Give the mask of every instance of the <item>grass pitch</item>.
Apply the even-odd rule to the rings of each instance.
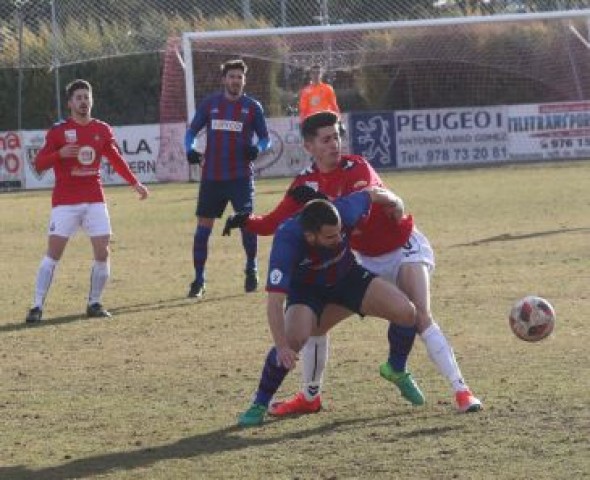
[[[590,308],[590,161],[554,165],[543,164],[484,169],[384,174],[385,182],[401,196],[435,249],[438,264],[433,280],[433,312],[453,346],[467,382],[484,403],[484,412],[467,415],[455,414],[451,390],[432,364],[418,339],[409,365],[428,399],[425,407],[411,408],[378,374],[377,368],[387,355],[386,324],[383,320],[351,318],[332,331],[332,346],[323,395],[328,408],[316,415],[268,422],[261,428],[242,430],[235,427],[236,416],[249,404],[270,339],[265,316],[265,293],[243,294],[243,254],[238,235],[221,237],[222,221],[217,224],[210,242],[207,295],[200,301],[185,298],[192,275],[192,245],[196,185],[153,185],[151,198],[142,204],[127,187],[106,189],[115,233],[112,249],[112,278],[103,301],[115,316],[109,320],[84,318],[91,260],[91,245],[81,233],[71,242],[59,266],[45,308],[42,325],[27,328],[23,319],[30,304],[37,266],[45,249],[45,232],[50,208],[49,191],[0,195],[1,242],[0,353],[0,479],[289,479],[590,479],[590,361],[588,315]],[[513,302],[529,293],[549,298],[558,313],[555,334],[539,344],[523,343],[510,333],[506,316]],[[264,212],[276,204],[289,181],[271,180],[257,182],[257,212]],[[299,387],[299,370],[288,377],[279,395],[291,394]],[[261,270],[264,275],[270,240],[260,239]]]

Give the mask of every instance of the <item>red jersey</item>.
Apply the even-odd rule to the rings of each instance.
[[[94,118],[87,125],[82,125],[70,119],[57,123],[47,132],[44,145],[37,155],[34,164],[38,172],[53,168],[55,176],[55,184],[52,196],[52,206],[86,203],[104,202],[104,195],[100,175],[101,157],[105,156],[116,172],[130,184],[135,185],[138,181],[121,155],[115,141],[111,127],[107,124]],[[77,158],[60,158],[59,150],[66,144],[75,144],[81,147]]]
[[[375,171],[364,158],[354,155],[343,155],[337,168],[327,173],[321,173],[314,164],[306,169],[295,178],[288,190],[301,185],[307,185],[323,193],[332,199],[372,186],[383,186],[381,179]],[[372,256],[379,256],[402,247],[408,241],[414,225],[412,215],[406,215],[398,222],[387,215],[382,205],[373,204],[367,218],[358,225],[351,238],[351,247],[363,255]],[[273,211],[263,216],[251,216],[246,225],[246,230],[259,235],[272,235],[281,223],[298,212],[303,207],[292,198],[286,194]]]

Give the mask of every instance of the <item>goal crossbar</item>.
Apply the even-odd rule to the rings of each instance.
[[[187,120],[195,112],[194,75],[191,43],[196,41],[235,37],[233,38],[301,35],[310,34],[339,32],[372,31],[421,27],[439,27],[457,25],[487,24],[504,22],[540,21],[544,20],[561,19],[586,18],[590,20],[590,9],[575,9],[561,11],[507,14],[501,14],[485,16],[453,17],[376,22],[328,25],[250,29],[223,30],[196,32],[183,32],[182,39],[186,92]]]

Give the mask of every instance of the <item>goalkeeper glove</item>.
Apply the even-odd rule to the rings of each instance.
[[[203,157],[204,156],[200,153],[196,151],[191,149],[187,154],[187,160],[190,165],[200,165],[202,161]]]
[[[245,148],[245,155],[246,159],[250,162],[254,162],[259,154],[259,150],[257,146],[255,145],[247,145]]]
[[[303,205],[312,200],[316,199],[320,199],[327,200],[328,198],[326,195],[318,191],[307,185],[300,185],[295,187],[287,192],[288,196],[292,198],[298,203]]]
[[[250,216],[250,212],[238,212],[229,216],[226,221],[222,234],[222,236],[230,236],[231,230],[237,228],[241,228],[245,226]]]

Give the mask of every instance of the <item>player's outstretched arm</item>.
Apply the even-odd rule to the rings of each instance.
[[[108,133],[110,137],[107,142],[104,149],[103,154],[114,169],[116,173],[122,177],[128,184],[133,186],[140,183],[131,170],[129,166],[122,156],[116,142],[111,128],[108,126]]]
[[[226,221],[225,225],[222,232],[222,236],[230,236],[231,230],[237,228],[241,228],[245,226],[250,216],[250,212],[238,212],[229,216]]]
[[[277,359],[280,365],[290,370],[295,367],[298,357],[297,353],[290,346],[287,339],[287,335],[285,329],[285,324],[284,303],[286,298],[286,294],[282,292],[274,292],[270,291],[267,297],[267,313],[269,325],[274,343],[277,350]]]
[[[325,194],[316,190],[308,185],[299,185],[295,187],[288,190],[287,195],[294,199],[298,204],[303,205],[312,200],[319,199],[327,200],[328,198]]]
[[[140,182],[139,182],[131,186],[138,193],[140,201],[146,199],[149,195],[149,191],[147,187]]]
[[[245,227],[249,232],[264,236],[273,235],[281,223],[300,211],[302,206],[298,203],[290,196],[286,194],[278,205],[270,212],[264,215],[251,215],[246,222]]]
[[[191,148],[186,154],[189,165],[201,165],[202,161],[202,155],[201,153],[196,151]]]

